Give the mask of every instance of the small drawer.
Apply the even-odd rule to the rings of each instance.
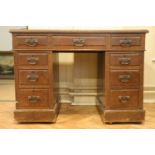
[[[47,48],[48,46],[48,36],[38,36],[32,35],[28,36],[24,35],[20,36],[21,35],[17,35],[14,39],[14,48],[17,49],[40,49]]]
[[[124,70],[125,71],[121,70],[122,71],[118,70],[111,70],[110,73],[110,82],[111,88],[121,88],[119,89],[126,88],[139,88],[140,82],[140,74],[139,70],[133,70],[129,71],[128,69],[128,71]]]
[[[105,49],[106,45],[106,37],[102,36],[98,37],[93,36],[87,37],[89,36],[53,36],[53,44],[54,48],[59,49],[77,49],[81,48],[88,49],[99,49],[97,48],[101,49]]]
[[[110,65],[113,66],[140,66],[142,63],[143,58],[142,56],[143,52],[142,54],[138,53],[131,53],[133,54],[127,53],[116,53],[118,54],[112,53],[114,54],[110,54]]]
[[[32,52],[26,53],[28,52],[25,52],[21,53],[17,53],[17,65],[22,66],[32,66],[30,67],[35,66],[47,66],[48,64],[48,53],[32,53],[34,52],[30,53]]]
[[[30,109],[34,108],[35,109],[44,108],[48,108],[49,106],[49,90],[47,89],[21,89],[19,90],[18,99],[17,108],[23,108]]]
[[[133,109],[138,107],[139,101],[139,91],[137,90],[111,90],[110,95],[110,102],[109,107],[113,109],[127,109],[129,110],[130,108]]]
[[[127,50],[131,49],[140,50],[144,49],[144,45],[143,41],[144,42],[143,38],[141,34],[112,34],[110,38],[110,48],[116,50],[123,50],[127,49]]]
[[[22,85],[47,85],[49,82],[49,77],[48,70],[19,70],[19,84]]]

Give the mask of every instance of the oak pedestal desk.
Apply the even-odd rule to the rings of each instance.
[[[143,80],[144,62],[145,40],[145,34],[149,31],[145,30],[10,30],[13,38],[13,46],[15,67],[16,99],[17,100],[16,107],[14,114],[15,119],[19,122],[56,122],[56,120],[60,107],[58,91],[59,91],[55,85],[55,80],[59,80],[58,70],[56,73],[54,70],[59,68],[58,61],[58,52],[89,52],[96,52],[101,55],[100,59],[102,60],[99,67],[99,76],[103,79],[102,92],[104,94],[102,100],[97,105],[101,116],[104,122],[142,122],[145,116],[145,112],[143,109]]]

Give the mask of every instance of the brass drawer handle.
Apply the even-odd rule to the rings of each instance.
[[[32,65],[36,65],[39,60],[39,58],[37,57],[31,56],[27,58],[27,60],[28,64]]]
[[[40,100],[40,96],[28,96],[28,101],[32,103],[35,103],[39,101]]]
[[[129,101],[130,100],[130,96],[118,96],[119,101],[123,103],[125,103]]]
[[[27,79],[32,82],[36,82],[39,78],[40,77],[36,74],[32,73],[28,75],[27,74]]]
[[[119,75],[118,79],[122,82],[129,82],[130,78],[131,80],[131,75],[125,74],[121,75]]]
[[[132,40],[127,38],[122,39],[120,41],[120,45],[123,47],[130,47],[132,44]]]
[[[121,65],[129,65],[131,60],[130,59],[130,58],[124,56],[124,57],[119,58],[119,61]]]
[[[80,47],[84,46],[85,42],[85,39],[80,38],[77,38],[73,39],[73,43],[75,47],[76,46]]]
[[[25,44],[28,46],[33,47],[37,45],[38,44],[38,40],[33,38],[27,38],[29,39],[25,39]]]

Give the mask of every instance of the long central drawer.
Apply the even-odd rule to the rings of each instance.
[[[53,36],[52,41],[53,39],[53,45],[54,49],[64,49],[62,50],[69,49],[102,49],[102,50],[106,48],[106,37],[104,36],[97,37],[95,36]]]

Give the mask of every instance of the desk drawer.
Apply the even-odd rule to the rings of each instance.
[[[79,36],[80,37],[76,36],[53,36],[53,44],[54,48],[67,49],[77,49],[82,48],[89,49],[100,48],[104,49],[106,45],[106,38],[104,36],[98,37],[93,36],[95,37],[93,37],[89,36],[91,37]]]
[[[14,48],[17,49],[40,49],[47,48],[48,46],[48,36],[45,36],[31,35],[28,36],[26,35],[19,36],[21,35],[17,35],[14,39]]]
[[[132,54],[128,53],[116,53],[118,54],[113,53],[111,54],[110,55],[110,65],[115,66],[140,66],[142,63],[143,58],[142,55],[144,53],[130,53]]]
[[[124,50],[128,49],[127,50],[131,49],[140,50],[144,49],[144,47],[143,38],[141,34],[113,34],[112,36],[111,34],[110,41],[110,48],[116,50]]]
[[[116,90],[111,90],[110,97],[110,103],[109,107],[113,109],[128,109],[137,108],[139,103],[139,91],[137,90],[120,90],[122,91]]]
[[[17,108],[23,108],[30,109],[34,108],[35,109],[44,108],[48,108],[49,106],[49,90],[47,89],[21,89],[19,90],[18,99]]]
[[[21,53],[23,52],[19,53],[17,53],[17,65],[22,66],[32,66],[30,67],[35,66],[47,66],[48,64],[48,53],[42,53],[38,52],[40,53],[28,52],[30,53],[26,52]]]
[[[140,74],[139,70],[130,70],[132,71],[128,70],[129,71],[123,70],[125,71],[121,70],[122,71],[118,70],[111,70],[110,73],[110,82],[111,88],[121,88],[119,89],[126,88],[139,88],[140,84]]]
[[[49,77],[48,70],[19,70],[19,84],[22,85],[45,85],[49,84]]]

